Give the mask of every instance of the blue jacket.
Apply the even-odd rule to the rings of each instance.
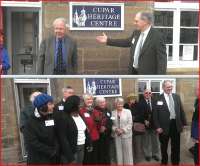
[[[198,140],[199,138],[199,125],[198,120],[199,122],[198,118],[199,120],[199,109],[198,105],[199,107],[198,99],[198,97],[195,101],[195,102],[194,106],[195,110],[193,114],[192,120],[191,133],[191,137]]]
[[[2,63],[1,62],[2,66],[2,73],[0,74],[6,75],[10,67],[11,67],[9,61],[9,57],[7,49],[3,47],[4,48],[0,48],[0,59]]]
[[[191,137],[197,140],[198,140],[199,137],[198,132],[199,128],[198,125],[198,121],[194,121],[192,122],[191,133]]]

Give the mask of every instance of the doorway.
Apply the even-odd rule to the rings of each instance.
[[[41,25],[39,25],[41,21],[41,12],[40,8],[36,8],[16,7],[5,7],[4,10],[5,15],[4,16],[4,28],[6,31],[6,43],[10,57],[11,64],[12,74],[18,75],[19,74],[27,75],[36,74],[36,57],[38,52],[39,46],[39,35],[41,27]]]
[[[38,49],[38,13],[36,12],[12,12],[11,18],[12,24],[12,34],[11,32],[12,38],[12,46],[13,64],[12,62],[13,70],[13,74],[35,74],[35,66],[36,56]]]
[[[29,101],[29,96],[30,96],[32,92],[39,91],[43,93],[46,93],[51,94],[50,85],[50,80],[48,79],[14,79],[14,89],[16,101],[17,114],[18,124],[20,127],[20,114],[26,107],[31,105],[32,104],[30,100]],[[26,159],[27,155],[26,149],[25,147],[23,134],[19,131],[22,156],[22,159]]]

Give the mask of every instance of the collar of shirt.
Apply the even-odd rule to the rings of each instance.
[[[56,52],[58,48],[58,44],[59,40],[60,39],[56,38]],[[61,41],[62,39],[62,45],[63,47],[64,40],[62,37]]]
[[[63,55],[62,53],[63,57],[63,58],[65,65],[67,64],[66,59],[67,61],[66,55],[67,57],[66,52],[67,52],[65,46],[65,38],[62,38],[62,51]],[[54,66],[55,64],[54,68],[56,66],[57,62],[57,58],[58,44],[58,40],[60,39],[56,38],[55,39],[55,45],[54,60]]]
[[[168,106],[169,106],[169,95],[173,95],[171,94],[164,93],[164,97],[166,101]]]
[[[148,102],[151,103],[151,99],[145,99],[148,104]]]
[[[145,30],[146,31],[140,32],[144,34],[143,38],[143,42],[142,45],[143,45],[149,32],[151,28],[151,26],[150,26]]]

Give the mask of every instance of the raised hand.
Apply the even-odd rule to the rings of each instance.
[[[96,39],[99,43],[106,43],[107,42],[107,38],[108,38],[106,34],[105,34],[103,31],[102,36],[97,36]]]

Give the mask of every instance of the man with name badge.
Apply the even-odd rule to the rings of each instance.
[[[55,110],[62,111],[64,110],[64,104],[68,97],[74,95],[74,89],[70,86],[68,86],[62,89],[63,97],[61,101],[56,104],[55,109]]]
[[[134,25],[136,29],[132,34],[130,37],[123,39],[113,39],[108,37],[104,32],[102,36],[97,36],[96,38],[99,43],[103,43],[109,46],[126,47],[130,47],[130,60],[128,65],[127,63],[128,69],[128,74],[132,74],[149,75],[157,74],[161,75],[166,74],[167,63],[167,59],[166,48],[162,34],[157,30],[153,27],[153,17],[152,13],[146,12],[138,12],[135,16],[134,21]]]
[[[172,165],[178,165],[180,161],[180,136],[181,132],[185,127],[187,124],[186,119],[181,100],[180,96],[176,94],[172,93],[173,86],[171,81],[169,80],[165,80],[162,85],[162,86],[164,93],[159,96],[153,112],[153,117],[154,123],[156,130],[159,135],[159,137],[161,148],[161,155],[162,157],[161,164],[166,165],[168,164],[168,145],[170,139],[171,141],[171,161]]]

